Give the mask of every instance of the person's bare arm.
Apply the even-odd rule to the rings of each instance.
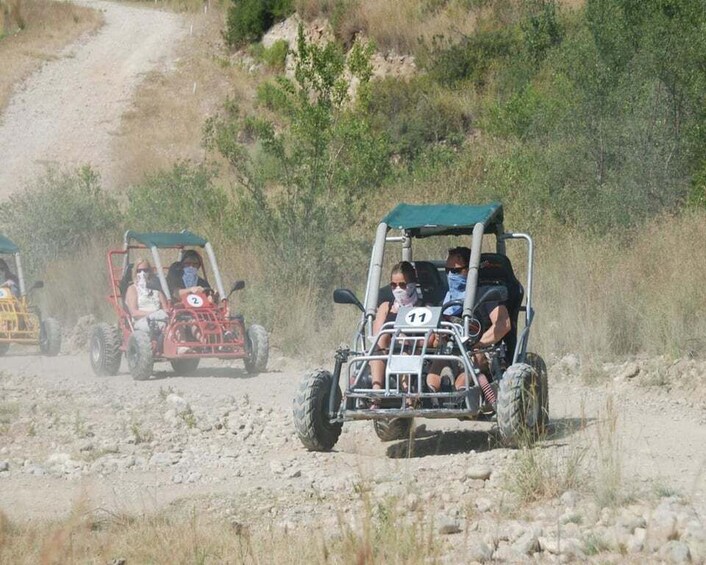
[[[475,347],[487,347],[497,343],[511,330],[511,322],[507,308],[503,305],[499,305],[491,311],[489,315],[491,325],[481,337]]]
[[[179,289],[178,292],[179,297],[182,298],[189,294],[200,293],[204,291],[204,288],[200,286],[194,286],[187,288],[183,289]]]
[[[136,286],[132,285],[127,288],[125,300],[128,310],[130,314],[133,319],[139,319],[145,317],[148,313],[141,311],[138,307],[137,292],[135,287]]]
[[[167,300],[164,294],[160,291],[158,291],[159,293],[159,298],[162,311],[163,309],[166,313],[168,306]]]

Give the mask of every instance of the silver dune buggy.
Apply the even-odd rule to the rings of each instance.
[[[364,302],[360,302],[349,289],[336,289],[333,296],[335,303],[356,305],[363,312],[353,347],[343,346],[336,351],[333,372],[317,369],[302,380],[293,403],[294,422],[297,433],[304,446],[311,451],[329,451],[337,443],[344,421],[373,420],[376,433],[384,442],[408,437],[414,417],[435,418],[487,419],[495,415],[501,439],[509,446],[534,439],[543,432],[548,423],[548,388],[546,367],[541,357],[527,350],[534,313],[532,306],[533,242],[528,234],[504,232],[502,204],[494,203],[482,206],[456,205],[399,205],[382,220],[378,227],[372,253]],[[380,289],[386,244],[401,245],[401,259],[414,263],[423,305],[401,308],[395,320],[384,324],[376,336],[372,333],[378,305],[391,293],[388,287]],[[412,244],[416,240],[433,236],[470,236],[471,252],[465,299],[442,304],[447,289],[443,261],[414,261]],[[511,329],[500,343],[481,349],[474,346],[481,334],[479,307],[487,303],[504,303],[511,318]],[[467,375],[462,391],[447,385],[437,392],[426,387],[426,377],[434,360],[441,360]],[[524,288],[515,275],[506,251],[507,241],[523,241],[527,247],[527,276]],[[490,383],[498,402],[493,407],[486,399],[478,378],[480,372],[474,359],[476,353],[484,354],[488,362]],[[385,361],[385,377],[383,389],[373,389],[369,363],[375,360]],[[452,305],[462,306],[461,318],[450,318],[442,314]],[[494,241],[495,253],[482,253],[484,236]],[[382,350],[378,344],[383,335],[390,335],[390,347]],[[518,331],[520,313],[523,327]],[[479,287],[485,290],[477,297]]]

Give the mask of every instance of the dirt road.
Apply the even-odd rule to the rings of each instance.
[[[297,382],[306,369],[304,364],[281,358],[271,361],[271,373],[249,376],[241,366],[211,362],[190,377],[175,377],[165,365],[153,380],[135,383],[125,371],[113,378],[94,377],[86,354],[45,358],[15,346],[0,362],[0,461],[7,461],[8,470],[0,473],[0,508],[15,519],[63,516],[82,495],[98,507],[128,511],[153,511],[179,498],[195,496],[237,498],[252,496],[282,504],[288,520],[311,518],[296,509],[312,488],[343,494],[356,482],[381,480],[382,491],[410,483],[423,492],[435,493],[441,486],[434,473],[445,470],[450,478],[465,478],[465,470],[479,465],[493,468],[492,490],[485,489],[484,497],[503,490],[503,475],[518,452],[493,445],[490,423],[426,422],[413,442],[380,443],[368,422],[348,424],[333,454],[307,454],[294,435],[291,419],[291,401]],[[558,461],[574,450],[587,449],[586,461],[606,448],[597,444],[606,419],[606,397],[612,397],[618,425],[612,439],[617,445],[625,487],[639,490],[670,489],[688,496],[696,508],[706,512],[706,474],[703,469],[706,440],[706,411],[659,389],[640,388],[629,382],[596,387],[553,382],[550,397],[554,436],[542,444]],[[457,483],[458,496],[468,496],[469,490]]]
[[[68,167],[91,164],[101,171],[105,187],[112,188],[114,172],[122,164],[112,161],[111,144],[119,129],[121,117],[130,106],[136,88],[146,73],[168,67],[173,63],[174,48],[188,30],[181,15],[131,5],[91,0],[83,0],[80,4],[103,11],[105,24],[97,33],[85,37],[62,52],[56,60],[47,63],[18,89],[7,108],[0,116],[0,199],[22,188],[23,182],[41,173],[44,166],[52,164]]]

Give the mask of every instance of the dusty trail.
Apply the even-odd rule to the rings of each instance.
[[[434,470],[457,469],[461,477],[466,468],[484,464],[501,471],[515,452],[487,445],[491,423],[464,423],[453,421],[429,421],[420,429],[410,454],[408,442],[381,444],[367,422],[344,425],[344,434],[334,454],[305,453],[294,436],[290,414],[294,388],[307,367],[287,359],[274,359],[272,372],[251,377],[238,364],[231,367],[214,361],[190,377],[175,377],[165,369],[149,382],[134,382],[125,371],[113,378],[94,377],[86,354],[45,358],[16,347],[0,361],[0,426],[3,412],[13,414],[13,423],[0,432],[0,459],[10,461],[10,472],[0,473],[0,507],[13,518],[33,518],[64,515],[82,495],[98,507],[128,511],[152,511],[176,499],[197,495],[270,498],[294,509],[316,483],[320,489],[343,490],[353,481],[389,477],[389,489],[409,481],[422,491],[434,489]],[[595,448],[605,414],[605,398],[610,395],[614,402],[623,473],[631,486],[648,488],[651,484],[677,489],[706,514],[706,475],[703,468],[706,431],[704,410],[627,383],[605,389],[565,383],[551,385],[551,415],[557,433],[543,445],[559,453],[584,446]],[[188,412],[179,413],[188,402]]]
[[[121,164],[113,162],[111,147],[113,137],[119,134],[121,116],[129,109],[136,88],[147,72],[171,66],[175,47],[188,30],[181,15],[151,9],[97,0],[83,0],[80,4],[103,11],[105,24],[97,33],[83,38],[63,51],[57,60],[47,63],[18,89],[0,118],[0,200],[22,188],[24,182],[41,173],[45,165],[56,163],[68,167],[90,164],[101,172],[105,186],[113,189],[113,178]]]

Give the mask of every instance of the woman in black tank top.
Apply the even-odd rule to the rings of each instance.
[[[394,322],[400,307],[420,305],[421,303],[417,290],[416,273],[412,264],[408,262],[401,262],[392,267],[390,284],[394,297],[392,301],[383,302],[378,308],[373,327],[373,335],[377,335],[385,323]],[[380,360],[370,362],[373,389],[380,389],[384,387],[385,362]],[[381,351],[386,351],[391,341],[389,334],[381,337],[377,344]]]

